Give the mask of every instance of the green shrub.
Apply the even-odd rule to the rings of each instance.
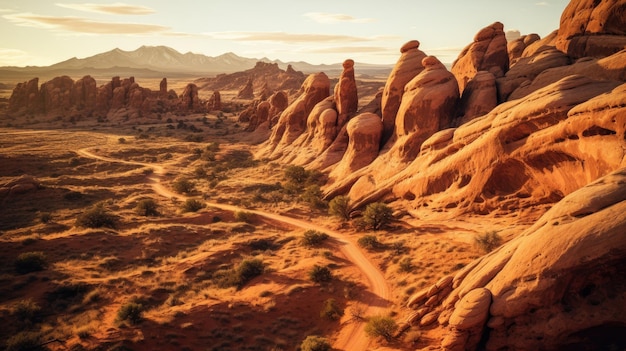
[[[305,246],[310,247],[319,246],[321,243],[329,238],[328,234],[321,232],[313,230],[307,230],[304,234],[301,242]]]
[[[300,346],[300,351],[331,351],[331,346],[327,339],[322,337],[313,335],[310,335],[305,338]]]
[[[303,194],[301,195],[301,199],[308,204],[311,209],[325,209],[328,205],[323,199],[323,195],[321,190],[319,186],[314,184],[315,185],[310,185],[305,188]]]
[[[393,218],[392,209],[385,204],[378,202],[368,204],[363,214],[362,220],[365,226],[370,229],[377,230],[390,223]]]
[[[185,193],[189,194],[195,190],[195,184],[187,179],[185,178],[179,178],[172,185],[174,190],[179,193]]]
[[[15,270],[18,274],[24,274],[32,272],[44,270],[47,266],[47,261],[46,257],[44,253],[40,251],[34,252],[26,252],[19,255],[14,262],[14,266]]]
[[[264,272],[265,266],[262,260],[254,258],[255,259],[244,259],[237,267],[225,271],[217,272],[216,271],[217,285],[224,288],[231,287],[237,287],[237,289],[241,289],[244,285],[254,278],[260,275]]]
[[[309,174],[302,166],[288,165],[284,172],[285,178],[289,181],[298,184],[304,184],[308,178]]]
[[[365,331],[367,335],[374,338],[379,337],[383,337],[388,341],[392,339],[394,334],[398,328],[398,326],[393,318],[386,316],[377,315],[377,316],[370,317],[365,327]]]
[[[399,261],[399,271],[401,272],[408,273],[412,271],[414,267],[410,258],[411,257],[406,257]]]
[[[47,349],[42,346],[42,338],[40,334],[35,332],[21,332],[9,338],[6,342],[6,351],[42,351]]]
[[[136,209],[137,214],[143,216],[159,216],[160,214],[158,210],[158,206],[156,202],[152,199],[146,199],[139,201],[135,209]]]
[[[202,202],[196,199],[187,199],[183,204],[181,208],[182,212],[196,212],[204,208],[205,204]]]
[[[118,322],[127,321],[132,324],[136,324],[140,323],[142,319],[143,309],[143,305],[134,302],[130,302],[121,306],[117,314],[117,318]]]
[[[84,212],[77,217],[76,221],[76,225],[81,227],[94,228],[98,228],[105,227],[115,229],[117,222],[117,217],[107,211],[102,203],[99,203]]]
[[[325,301],[323,308],[320,312],[320,317],[335,321],[335,320],[339,320],[344,313],[344,311],[340,308],[335,299],[330,298]]]
[[[364,236],[358,239],[357,241],[358,245],[368,250],[374,250],[378,249],[382,247],[382,244],[380,243],[375,235],[364,235]]]
[[[324,267],[317,265],[315,265],[309,273],[309,277],[312,281],[316,283],[321,283],[328,282],[333,279],[332,273],[328,267]]]
[[[474,240],[475,243],[483,252],[488,253],[492,251],[498,247],[502,244],[502,239],[496,231],[491,231],[481,235],[477,235]]]
[[[333,198],[328,204],[329,208],[329,214],[338,217],[343,220],[350,220],[350,211],[349,202],[350,200],[348,196],[339,195]]]

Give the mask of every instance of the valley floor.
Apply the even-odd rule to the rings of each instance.
[[[126,350],[295,350],[308,335],[325,336],[337,350],[391,349],[404,350],[427,348],[441,331],[434,327],[413,328],[391,341],[368,338],[363,331],[367,316],[390,315],[401,326],[411,311],[404,307],[408,297],[484,254],[474,244],[475,235],[497,230],[506,241],[522,231],[534,218],[467,216],[453,218],[447,213],[406,208],[399,202],[394,203],[395,221],[385,230],[366,233],[327,214],[327,210],[309,207],[294,189],[287,191],[284,165],[252,158],[254,148],[232,117],[224,119],[210,116],[183,116],[182,123],[206,129],[202,134],[160,123],[120,127],[85,123],[70,130],[43,123],[31,129],[0,128],[0,185],[18,181],[36,183],[37,187],[0,193],[3,209],[0,214],[0,321],[9,327],[0,332],[0,339],[7,340],[28,332],[37,336],[49,349]],[[76,220],[97,207],[112,217],[111,223],[93,227]],[[42,258],[41,268],[18,273],[18,262],[25,254]],[[329,239],[317,246],[303,245],[303,235],[308,229],[329,234]],[[372,251],[363,250],[356,242],[365,235],[374,235],[382,245]],[[311,281],[311,271],[316,267],[327,267],[333,277],[328,281]],[[261,261],[261,271],[240,281],[241,268]],[[141,204],[155,206],[153,213],[142,212]],[[136,319],[127,317],[133,306],[138,308]],[[335,314],[326,313],[329,305],[338,306]]]

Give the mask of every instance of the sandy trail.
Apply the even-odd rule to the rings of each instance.
[[[316,230],[327,234],[335,239],[341,245],[340,249],[347,259],[353,263],[362,273],[362,278],[369,291],[360,301],[365,307],[364,316],[382,314],[389,305],[390,290],[381,271],[368,260],[356,243],[342,233],[302,220],[264,211],[248,209],[226,204],[206,202],[208,206],[230,211],[245,211],[299,228]],[[104,161],[136,165],[153,168],[154,172],[149,178],[153,189],[156,193],[169,199],[175,198],[181,200],[187,200],[187,196],[173,192],[161,183],[161,178],[165,173],[165,169],[162,165],[117,159],[98,155],[89,150],[93,148],[85,148],[75,151],[80,155],[85,157]],[[364,323],[358,322],[344,322],[338,336],[334,342],[334,349],[350,351],[362,351],[368,349],[370,341],[364,331]]]

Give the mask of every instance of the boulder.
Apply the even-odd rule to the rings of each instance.
[[[532,44],[540,39],[539,35],[532,33],[534,34],[525,35],[507,43],[507,49],[509,56],[509,64],[511,68],[522,55],[525,49]]]
[[[562,13],[556,44],[557,48],[573,58],[589,57],[603,57],[611,55],[626,48],[626,4],[622,1],[600,0],[582,0],[580,1],[571,1]]]
[[[404,91],[405,85],[421,72],[424,68],[422,61],[427,55],[419,49],[420,42],[415,39],[404,44],[400,50],[401,55],[389,76],[387,80],[382,94],[381,105],[381,110],[384,129],[381,144],[385,143],[392,137],[394,130],[396,117]]]
[[[480,71],[490,71],[496,78],[501,77],[508,71],[509,65],[509,59],[503,23],[496,22],[491,25],[482,29],[475,35],[473,43],[465,47],[454,62],[451,70],[458,82],[459,91],[462,93],[469,81]]]

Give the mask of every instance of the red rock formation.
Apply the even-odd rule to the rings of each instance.
[[[200,107],[200,103],[198,95],[198,88],[194,83],[189,83],[185,88],[180,98],[181,108],[188,111],[197,111]]]
[[[619,1],[580,0],[582,1],[571,1],[562,14],[555,47],[574,58],[579,58],[588,56],[595,57],[604,57],[613,54],[626,48],[626,3]]]
[[[540,39],[539,35],[532,33],[534,34],[525,35],[507,43],[507,50],[509,54],[509,65],[512,67],[522,55],[525,49],[532,44]]]
[[[72,103],[74,82],[69,76],[62,76],[54,78],[50,81],[43,83],[40,89],[40,93],[43,101],[43,110],[45,113],[69,111],[73,105]]]
[[[354,60],[348,59],[343,62],[343,70],[337,83],[334,90],[334,98],[337,109],[338,117],[337,123],[340,127],[344,125],[353,114],[357,111],[358,105],[358,99],[357,90],[354,72]]]
[[[168,91],[167,86],[167,78],[163,78],[160,83],[159,88],[159,92],[161,96],[166,96]]]
[[[241,99],[252,99],[254,98],[254,94],[253,85],[252,79],[249,79],[245,86],[238,92],[237,97]]]
[[[95,79],[90,76],[86,76],[74,82],[73,97],[73,104],[77,110],[83,110],[92,111],[96,108],[97,94],[97,85]]]
[[[422,61],[427,55],[418,49],[420,44],[417,40],[413,40],[404,44],[400,50],[401,55],[389,76],[386,83],[382,94],[381,107],[382,118],[384,126],[384,130],[381,142],[383,144],[387,142],[393,134],[395,125],[395,119],[406,84],[424,69]]]
[[[19,113],[32,113],[39,112],[42,107],[42,103],[39,91],[38,78],[34,78],[27,82],[17,84],[9,100],[8,108],[10,112]]]
[[[442,350],[472,350],[478,348],[480,336],[476,337],[476,331],[485,328],[489,329],[480,348],[488,350],[526,350],[530,349],[553,350],[575,349],[588,350],[606,349],[613,345],[623,345],[626,328],[626,273],[623,262],[626,255],[626,186],[626,169],[622,168],[570,194],[544,214],[534,225],[497,250],[472,262],[453,277],[452,289],[442,295],[441,302],[428,308],[438,313],[438,321],[447,329],[442,340]],[[423,306],[422,292],[410,299],[412,308],[419,309]]]
[[[282,91],[278,91],[272,95],[269,99],[270,107],[269,114],[268,114],[270,122],[270,126],[275,125],[278,120],[278,118],[283,111],[289,106],[289,98],[286,92]]]
[[[265,147],[261,152],[262,157],[269,157],[276,158],[281,156],[284,152],[283,148],[289,145],[301,135],[305,131],[308,116],[317,103],[329,96],[330,92],[330,82],[326,74],[322,73],[312,74],[306,79],[301,88],[301,95],[290,105],[282,113]]]
[[[489,112],[495,107],[497,106],[498,99],[496,85],[496,78],[492,73],[485,71],[481,71],[476,74],[474,78],[469,81],[462,95],[460,105],[461,116],[455,125],[460,125],[468,122],[474,118],[485,114]]]
[[[508,71],[509,65],[509,59],[503,23],[496,22],[491,25],[484,28],[475,35],[473,43],[465,47],[453,64],[452,71],[458,81],[459,87],[459,91],[462,93],[467,83],[480,71],[490,71],[496,78],[501,77]]]

